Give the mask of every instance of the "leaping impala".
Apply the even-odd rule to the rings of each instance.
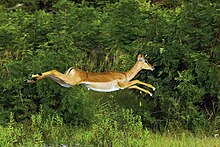
[[[92,73],[79,70],[72,68],[72,67],[67,70],[64,74],[61,73],[56,70],[46,71],[48,72],[40,73],[35,75],[31,75],[32,80],[25,80],[26,83],[34,83],[39,80],[41,80],[45,78],[49,78],[53,80],[62,86],[66,87],[70,87],[74,85],[82,84],[86,86],[89,90],[92,90],[102,92],[110,92],[127,88],[131,89],[131,88],[139,90],[149,94],[151,97],[153,94],[147,90],[137,86],[137,84],[144,85],[148,87],[153,89],[154,92],[156,88],[154,87],[150,84],[142,82],[138,80],[132,80],[138,73],[140,70],[144,69],[153,71],[154,67],[150,64],[148,62],[146,58],[146,55],[139,54],[137,58],[137,60],[135,64],[129,71],[125,72],[110,72]]]

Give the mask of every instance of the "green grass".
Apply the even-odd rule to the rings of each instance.
[[[161,135],[157,134],[151,134],[150,137],[151,141],[149,142],[148,146],[153,147],[163,146],[164,147],[200,147],[215,147],[220,146],[220,142],[219,138],[203,136],[203,135],[195,137],[195,136],[189,133],[177,133],[180,135],[172,134],[173,135],[169,134],[166,133]]]
[[[123,124],[117,121],[108,118],[99,120],[93,123],[91,127],[86,128],[67,125],[63,123],[62,119],[58,116],[52,116],[45,120],[42,119],[41,115],[33,115],[30,123],[17,123],[11,118],[10,122],[5,126],[0,126],[0,147],[15,146],[58,146],[64,144],[70,146],[120,146],[138,146],[161,147],[159,146],[168,147],[172,146],[183,147],[192,147],[196,146],[203,147],[201,146],[208,147],[206,146],[214,147],[220,146],[220,138],[212,136],[207,136],[203,133],[197,134],[193,134],[189,132],[184,131],[180,132],[154,133],[149,131],[143,128],[139,117],[133,116],[131,114],[131,110],[124,110],[124,114],[123,119],[126,120]]]

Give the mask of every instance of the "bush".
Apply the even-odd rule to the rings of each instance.
[[[133,107],[134,114],[140,115],[143,126],[155,129],[177,129],[181,128],[195,130],[200,127],[211,129],[211,124],[215,124],[214,128],[218,128],[216,121],[219,116],[220,78],[219,62],[220,57],[219,42],[219,2],[202,1],[192,2],[183,2],[169,9],[165,7],[135,0],[127,0],[105,5],[100,9],[86,4],[76,4],[70,1],[62,0],[52,6],[54,13],[46,12],[42,10],[30,11],[20,8],[13,11],[8,11],[1,5],[0,10],[0,34],[1,38],[0,45],[1,58],[0,63],[0,77],[1,81],[0,86],[0,109],[0,123],[3,124],[9,120],[12,111],[17,122],[30,120],[32,115],[38,113],[42,107],[44,113],[43,118],[54,113],[59,114],[65,123],[83,126],[91,126],[95,120],[99,105],[97,97],[104,97],[93,92],[88,92],[80,86],[69,89],[62,88],[49,80],[41,81],[34,85],[28,85],[21,83],[31,73],[37,73],[53,69],[63,72],[69,67],[73,66],[88,71],[98,72],[106,70],[128,71],[136,60],[135,56],[138,50],[149,53],[149,62],[154,64],[157,69],[153,72],[142,72],[136,77],[142,81],[148,82],[155,86],[157,90],[151,99],[148,95],[126,90],[120,92],[104,94],[105,98],[113,101],[123,108]],[[112,120],[110,115],[107,120]]]

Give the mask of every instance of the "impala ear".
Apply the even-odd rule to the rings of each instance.
[[[138,54],[137,59],[137,61],[141,59],[142,58],[142,54]]]
[[[149,55],[145,54],[144,58],[148,58],[146,57]]]

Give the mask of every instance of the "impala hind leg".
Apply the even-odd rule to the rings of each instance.
[[[24,81],[27,83],[34,83],[39,80],[41,80],[45,78],[50,78],[55,77],[53,78],[62,79],[60,80],[64,79],[63,74],[55,70],[52,70],[47,72],[41,73],[39,73],[35,75],[31,75],[31,79],[30,80],[28,79]]]

